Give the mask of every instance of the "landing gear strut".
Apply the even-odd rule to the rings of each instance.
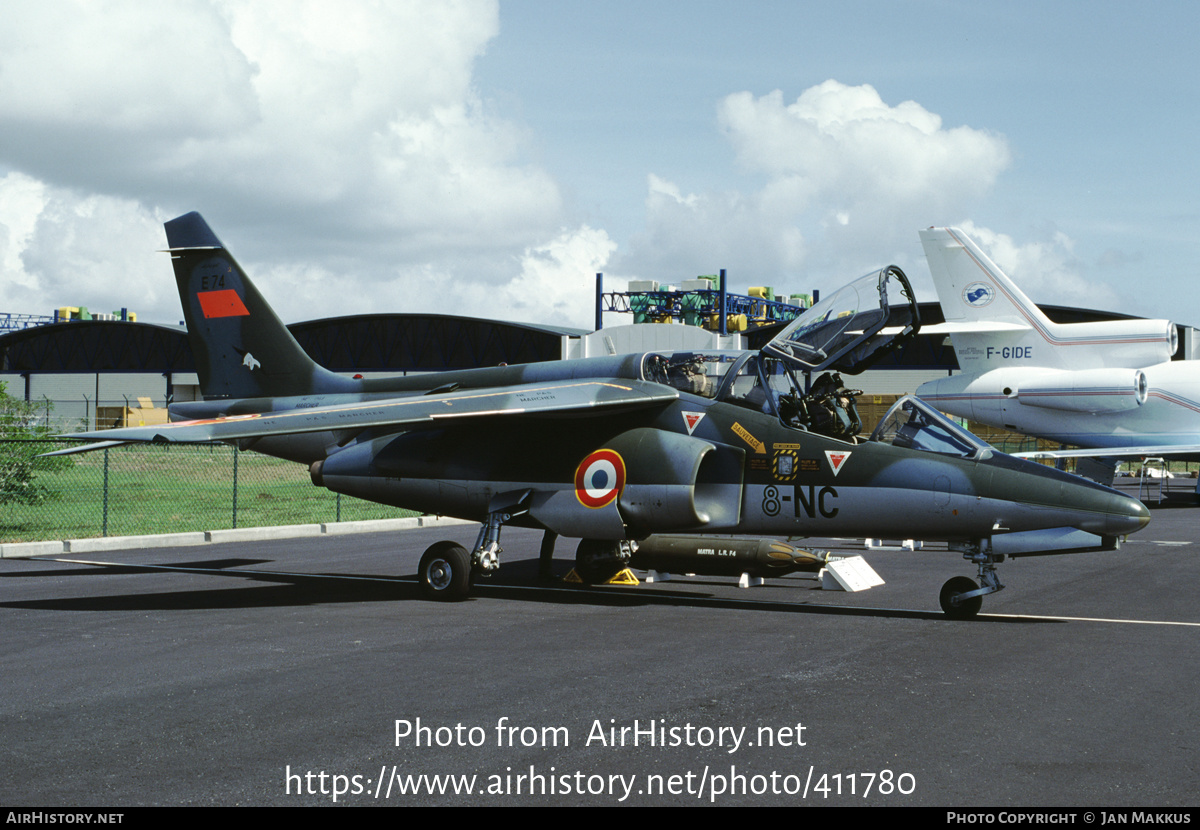
[[[1004,560],[1004,554],[992,553],[990,539],[982,542],[950,547],[962,551],[964,558],[978,565],[979,584],[966,577],[955,577],[949,580],[943,585],[939,597],[940,606],[948,618],[955,619],[969,619],[975,617],[981,609],[983,596],[1002,590],[1004,586],[1000,583],[995,566]]]
[[[524,490],[498,494],[491,499],[487,520],[481,528],[473,550],[470,554],[459,544],[447,541],[439,542],[427,549],[421,559],[418,574],[419,590],[426,598],[441,601],[460,601],[467,597],[477,575],[489,576],[499,568],[499,536],[502,525],[528,512],[528,499],[532,491]]]

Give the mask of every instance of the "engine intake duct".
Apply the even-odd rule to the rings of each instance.
[[[707,527],[722,528],[735,526],[740,518],[742,451],[685,435],[647,428],[634,428],[614,438],[607,446],[620,454],[628,468],[628,479],[619,499],[620,512],[634,535],[645,535],[661,531],[698,530]]]

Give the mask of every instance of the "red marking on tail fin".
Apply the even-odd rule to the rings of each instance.
[[[235,290],[230,289],[216,291],[198,292],[196,296],[200,303],[203,315],[206,319],[222,317],[239,316],[249,316],[249,312],[242,300]]]

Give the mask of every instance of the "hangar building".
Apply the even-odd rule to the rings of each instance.
[[[320,365],[347,374],[398,374],[654,350],[760,348],[781,326],[766,326],[750,332],[722,336],[697,326],[648,323],[604,328],[590,333],[575,329],[426,314],[375,314],[314,320],[288,326],[295,338]],[[88,320],[34,326],[0,334],[0,376],[11,396],[45,404],[41,418],[55,431],[164,421],[166,404],[201,397],[191,351],[183,327],[108,320]],[[872,396],[892,396],[914,391],[923,382],[957,371],[958,365],[948,337],[920,335],[911,345],[885,358],[885,362],[857,377],[853,384]],[[1040,307],[1055,322],[1128,319],[1128,315],[1053,306]],[[1195,359],[1200,346],[1191,327],[1180,326],[1180,348],[1175,359]],[[920,303],[922,324],[943,322],[939,304]]]
[[[0,381],[6,382],[8,395],[35,403],[44,402],[44,421],[54,429],[103,428],[121,424],[153,423],[164,418],[167,403],[200,398],[195,362],[183,327],[119,321],[86,320],[36,326],[0,334]],[[564,341],[584,334],[581,330],[517,324],[440,315],[382,314],[325,319],[293,324],[288,328],[311,356],[329,369],[350,374],[395,374],[559,359],[565,350]]]

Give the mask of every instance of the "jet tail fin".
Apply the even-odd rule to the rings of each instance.
[[[955,228],[932,228],[919,232],[946,323],[939,328],[950,334],[960,366],[965,371],[978,371],[1005,366],[1029,364],[1036,348],[1042,365],[1058,365],[1064,358],[1052,347],[1058,328],[962,230]]]
[[[922,243],[947,324],[924,328],[923,332],[943,331],[951,336],[961,369],[976,373],[992,369],[1034,366],[1075,371],[1112,367],[1145,367],[1170,360],[1178,345],[1177,329],[1169,320],[1126,319],[1068,323],[1056,323],[1050,320],[966,234],[956,228],[931,228],[921,232]]]
[[[976,244],[973,240],[958,228],[931,228],[920,232],[922,243],[946,321],[967,323],[985,321],[1016,325],[1026,329],[1039,326],[1054,326],[1040,310]]]
[[[193,212],[164,223],[190,342],[204,399],[271,397],[358,391],[358,383],[325,370],[307,355],[199,213]]]

